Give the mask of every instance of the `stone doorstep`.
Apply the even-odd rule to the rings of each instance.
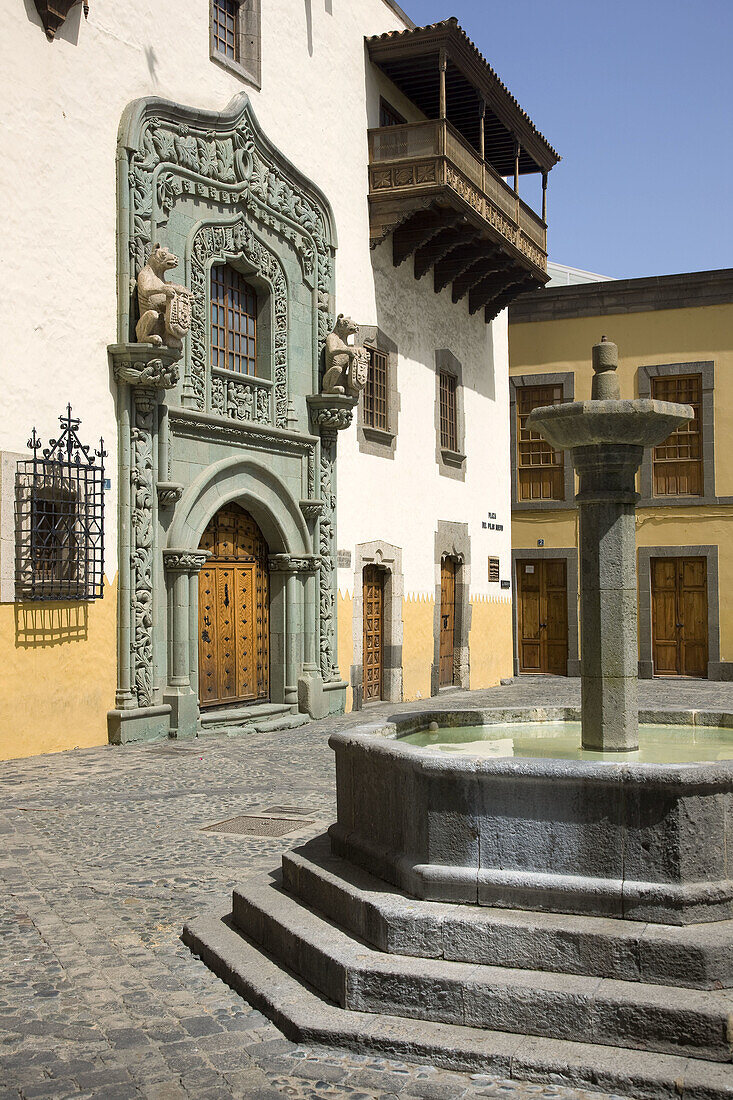
[[[541,1038],[379,1014],[365,1014],[339,1008],[327,1002],[268,957],[228,924],[229,914],[214,913],[194,919],[184,926],[182,940],[205,964],[255,1008],[267,1015],[291,1041],[319,1044],[413,1060],[456,1071],[488,1073],[510,1079],[566,1085],[632,1096],[642,1100],[733,1100],[733,1069],[729,1066],[698,1059],[547,1038]]]
[[[202,710],[200,722],[202,729],[231,725],[236,726],[245,726],[281,716],[291,716],[297,709],[296,705],[289,704],[263,703],[244,705],[228,709]]]
[[[233,891],[233,920],[235,927],[268,951],[274,958],[334,1003],[357,1012],[396,1015],[559,1039],[591,1035],[600,1044],[728,1062],[733,1055],[733,996],[727,991],[703,991],[601,978],[387,954],[371,949],[286,894],[265,875]]]
[[[702,989],[733,987],[733,920],[686,926],[669,926],[618,919],[502,909],[433,902],[412,898],[331,852],[327,833],[283,855],[283,887],[352,935],[358,936],[381,952],[591,976]]]

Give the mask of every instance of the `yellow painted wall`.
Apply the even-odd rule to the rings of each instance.
[[[469,639],[471,688],[483,688],[498,685],[500,678],[512,676],[512,649],[511,602],[478,596],[471,603],[472,615]],[[430,697],[431,685],[431,668],[434,657],[434,597],[410,595],[403,600],[403,697],[406,702]],[[353,598],[348,594],[338,593],[338,648],[339,666],[343,677],[348,680],[353,659]],[[347,710],[352,710],[352,692],[350,687],[347,693]]]
[[[640,365],[713,361],[715,370],[714,411],[715,445],[715,487],[717,496],[733,496],[733,384],[729,381],[733,376],[733,304],[521,323],[509,325],[510,375],[574,372],[576,400],[590,399],[592,373],[591,348],[604,334],[618,345],[621,396],[638,395],[637,373]],[[718,545],[721,662],[733,660],[733,601],[727,595],[733,591],[733,507],[724,505],[656,507],[637,511],[637,546]],[[544,539],[544,549],[577,546],[577,515],[573,509],[547,512],[514,512],[512,516],[512,545],[515,550],[536,548],[538,539]]]
[[[116,584],[106,584],[103,599],[86,603],[25,603],[0,605],[0,760],[107,744],[107,711],[114,706],[116,679]]]
[[[486,596],[471,600],[472,614],[469,638],[470,664],[470,689],[485,688],[497,685],[501,678],[513,676],[512,629],[512,606],[509,600],[502,601]]]
[[[339,590],[337,600],[337,626],[338,642],[337,649],[339,669],[344,680],[350,683],[351,667],[353,660],[353,598],[349,593],[343,594]],[[346,709],[348,713],[352,708],[352,690],[350,685],[346,693]]]
[[[403,601],[403,697],[406,702],[431,696],[431,668],[434,657],[434,616],[435,602],[433,597],[416,595],[406,597]]]
[[[604,334],[619,347],[619,378],[622,397],[638,396],[636,377],[639,366],[683,362],[713,361],[715,366],[715,394],[714,398],[716,495],[733,495],[733,386],[728,381],[733,375],[733,303],[712,306],[509,324],[510,375],[571,371],[575,373],[575,399],[590,399],[591,379],[591,348]]]

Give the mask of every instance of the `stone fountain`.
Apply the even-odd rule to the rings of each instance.
[[[638,666],[635,508],[638,498],[634,482],[645,448],[659,444],[694,415],[692,407],[649,399],[621,400],[617,374],[618,348],[604,336],[592,349],[593,376],[591,401],[536,408],[528,417],[528,426],[542,435],[556,449],[569,450],[580,482],[576,500],[579,509],[581,638],[582,650],[581,706],[583,747],[588,750],[629,752],[638,749]]]
[[[641,714],[641,721],[674,722],[663,761],[642,754],[649,727],[640,735],[636,682],[635,474],[644,452],[693,415],[689,406],[619,398],[616,346],[604,339],[593,348],[593,400],[537,409],[529,421],[554,447],[569,449],[580,481],[582,716],[572,708],[408,712],[337,733],[329,739],[336,756],[337,820],[325,834],[284,855],[280,874],[249,880],[233,894],[231,910],[199,917],[185,925],[183,939],[209,966],[296,1041],[320,1042],[509,1077],[564,1083],[666,1100],[733,1100],[733,714]],[[525,743],[511,732],[524,723],[542,731],[582,718],[582,748],[544,758],[536,730]],[[491,750],[482,756],[471,733],[459,754],[430,738],[458,739],[480,726]],[[707,726],[723,727],[707,750]],[[693,761],[674,746],[698,745]]]

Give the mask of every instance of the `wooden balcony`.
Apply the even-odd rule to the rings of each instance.
[[[482,160],[445,117],[431,120],[369,130],[369,176],[370,246],[375,247],[391,233],[395,266],[413,256],[415,278],[421,278],[432,268],[436,293],[451,283],[454,302],[467,296],[470,314],[483,308],[488,323],[518,295],[543,286],[547,279],[546,223],[528,207],[487,162]]]

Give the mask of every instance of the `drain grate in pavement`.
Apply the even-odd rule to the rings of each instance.
[[[251,815],[243,815],[205,827],[203,831],[209,831],[241,835],[272,837],[280,837],[314,822],[302,819],[295,820],[286,818],[267,817]]]

